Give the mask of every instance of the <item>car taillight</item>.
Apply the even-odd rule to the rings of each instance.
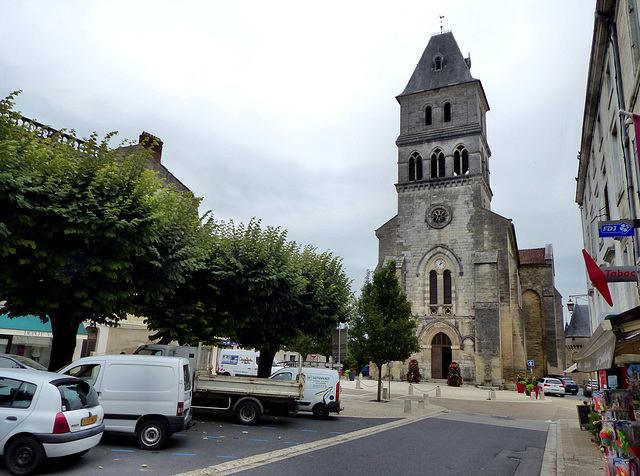
[[[336,401],[340,400],[339,399],[339,395],[340,387],[339,381],[336,385]]]
[[[53,434],[58,434],[69,433],[70,429],[66,418],[62,412],[58,412],[55,418],[53,430]]]
[[[184,410],[184,402],[178,402],[177,407],[177,416],[183,416]]]

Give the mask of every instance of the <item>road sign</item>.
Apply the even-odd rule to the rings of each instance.
[[[528,360],[527,362],[527,366],[529,367],[533,367],[534,365],[534,360]]]
[[[616,237],[635,236],[634,220],[628,220],[626,221],[616,221],[600,222],[599,233],[599,238],[610,237]]]
[[[638,278],[638,268],[634,266],[624,266],[622,267],[607,267],[609,268],[601,267],[601,269],[605,276],[607,282],[636,282]]]
[[[318,356],[314,353],[315,354],[311,354],[311,358],[314,359]]]

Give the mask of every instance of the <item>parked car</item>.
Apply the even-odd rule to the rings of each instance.
[[[570,394],[577,395],[579,390],[578,386],[574,380],[571,377],[563,375],[555,375],[549,374],[544,377],[556,378],[562,381],[565,388],[565,394]]]
[[[48,369],[44,366],[38,362],[26,357],[18,355],[10,354],[0,354],[0,369],[7,368],[33,369],[47,371]]]
[[[189,427],[192,416],[191,402],[192,398],[191,371],[188,358],[141,355],[104,355],[80,358],[57,372],[61,374],[68,374],[88,382],[97,390],[101,404],[106,412],[105,431],[123,434],[135,435],[139,447],[146,450],[154,450],[163,446],[168,438],[175,433]]]
[[[97,393],[91,385],[78,379],[49,372],[36,372],[24,369],[0,369],[0,456],[4,456],[7,469],[14,474],[28,475],[38,470],[46,458],[74,455],[81,456],[99,443],[104,430],[104,411],[99,403]]]
[[[564,397],[566,392],[562,381],[558,378],[547,377],[543,377],[539,382],[545,395],[553,394]]]
[[[593,393],[593,391],[597,391],[599,388],[598,381],[594,379],[588,379],[583,386],[583,395],[586,397],[591,397]]]

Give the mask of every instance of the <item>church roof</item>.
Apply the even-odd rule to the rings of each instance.
[[[518,250],[519,259],[521,264],[546,264],[546,248],[536,248],[534,249],[524,249]]]
[[[581,305],[575,304],[573,313],[570,321],[565,330],[565,337],[567,338],[591,337],[589,315],[589,305]]]
[[[476,81],[470,74],[470,58],[465,59],[462,54],[452,33],[449,31],[432,36],[404,91],[400,96],[407,95],[422,91],[436,89],[455,84]],[[437,57],[441,58],[442,62],[440,71],[435,71],[435,61]]]

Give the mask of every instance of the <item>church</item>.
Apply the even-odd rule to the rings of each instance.
[[[398,139],[397,215],[375,231],[380,244],[377,269],[394,260],[402,288],[411,303],[414,318],[418,320],[419,352],[411,357],[417,359],[424,379],[445,379],[450,362],[459,362],[464,382],[508,387],[515,383],[517,374],[541,376],[551,373],[562,373],[565,367],[564,339],[561,296],[555,288],[552,245],[519,251],[513,221],[491,211],[490,161],[491,153],[486,136],[486,117],[489,107],[481,82],[470,75],[471,59],[463,56],[452,33],[446,30],[432,36],[404,91],[396,98],[400,106],[400,133]],[[403,377],[409,361],[393,367]]]

